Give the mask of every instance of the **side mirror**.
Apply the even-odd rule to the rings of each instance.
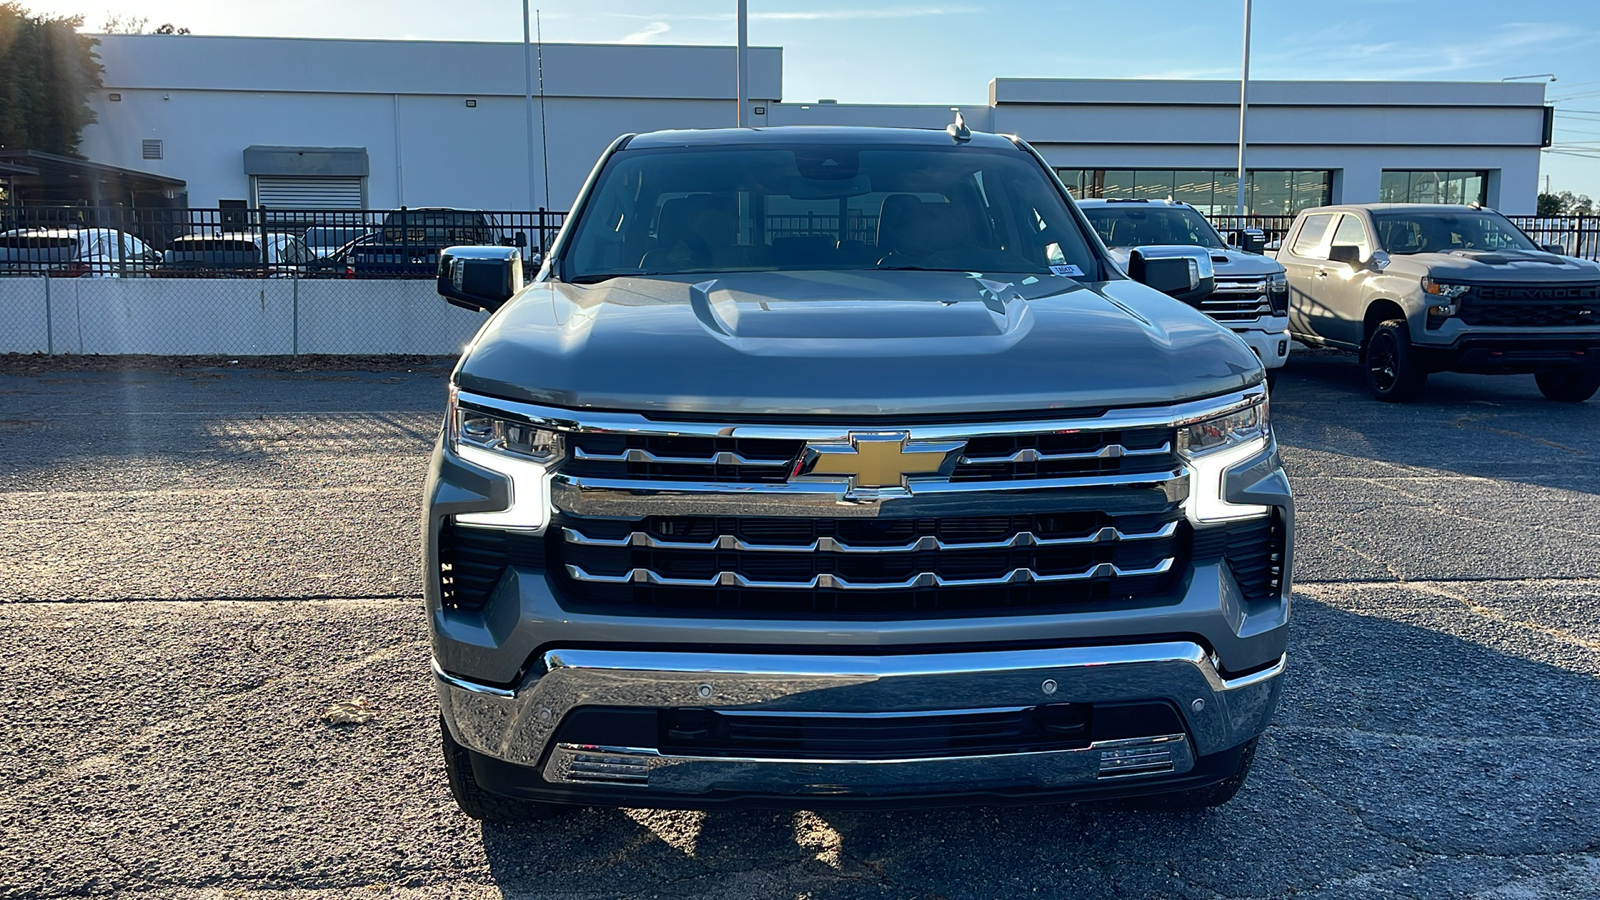
[[[437,274],[437,292],[451,304],[465,308],[492,312],[498,309],[523,287],[523,272],[520,249],[509,247],[470,246],[447,248],[440,253]]]
[[[1228,232],[1226,236],[1230,246],[1244,252],[1259,254],[1266,248],[1266,242],[1265,233],[1259,228],[1245,228],[1235,231]]]
[[[1559,255],[1566,255],[1566,251],[1564,247],[1559,244],[1548,243],[1540,245],[1543,250],[1547,252]]]
[[[1186,246],[1148,246],[1134,249],[1129,255],[1128,274],[1135,280],[1184,302],[1194,304],[1213,293],[1215,286],[1214,268],[1209,254],[1204,249]]]
[[[514,245],[519,248],[525,248],[527,245],[527,237],[525,233],[519,231],[514,235],[513,242]]]
[[[1334,262],[1345,263],[1352,266],[1359,266],[1361,262],[1360,247],[1353,245],[1332,245],[1329,251],[1329,261]]]

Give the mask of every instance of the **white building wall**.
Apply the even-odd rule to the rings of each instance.
[[[243,169],[243,150],[251,145],[366,148],[369,162],[368,205],[374,208],[437,205],[490,209],[523,209],[530,205],[522,46],[518,44],[326,40],[106,35],[100,36],[105,88],[92,100],[99,122],[85,129],[80,151],[94,161],[185,179],[191,206],[215,206],[220,199],[249,199],[249,180]],[[733,50],[725,47],[545,45],[543,127],[548,136],[549,198],[545,197],[539,97],[535,97],[534,205],[565,209],[606,145],[625,132],[734,125]],[[756,46],[751,51],[752,106],[769,104],[781,95],[781,50]],[[141,159],[141,141],[153,138],[164,141],[164,159]]]
[[[94,161],[186,179],[191,206],[215,206],[219,200],[250,198],[241,156],[248,145],[366,148],[369,207],[441,205],[488,209],[568,207],[599,154],[619,134],[669,128],[727,127],[733,124],[733,51],[726,47],[547,45],[544,49],[549,192],[545,191],[544,150],[537,147],[531,173],[527,151],[521,44],[200,37],[102,36],[105,89],[94,102],[100,121],[85,130],[82,151]],[[1376,201],[1383,169],[1487,170],[1490,203],[1512,214],[1534,212],[1544,111],[1542,83],[1256,82],[1251,85],[1250,168],[1334,171],[1334,201]],[[990,84],[990,105],[960,107],[973,129],[1018,134],[1033,143],[1052,165],[1071,168],[1231,169],[1236,165],[1237,86],[1236,82],[1043,79],[998,79]],[[953,118],[950,105],[781,104],[781,49],[752,49],[752,122],[769,125],[870,125],[940,129]],[[163,139],[165,159],[143,160],[141,140]]]

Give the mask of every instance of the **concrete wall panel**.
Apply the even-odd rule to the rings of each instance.
[[[48,352],[49,337],[46,326],[46,287],[44,278],[8,278],[0,278],[0,353],[31,353]]]
[[[427,280],[409,281],[306,281],[299,284],[299,352],[311,354],[407,354],[450,355],[459,353],[486,320],[488,315],[452,306],[436,293],[434,282]]]

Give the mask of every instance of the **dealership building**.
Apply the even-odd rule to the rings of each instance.
[[[603,148],[622,133],[671,128],[727,127],[736,120],[732,47],[548,44],[541,48],[542,96],[535,96],[530,142],[522,44],[143,35],[100,35],[104,87],[91,100],[99,121],[85,129],[80,151],[95,163],[143,172],[185,185],[172,191],[176,205],[333,209],[438,206],[485,209],[567,208]],[[1482,202],[1514,215],[1534,213],[1541,150],[1549,141],[1551,119],[1542,83],[1252,81],[1247,192],[1252,214],[1283,214],[1334,201]],[[1021,136],[1033,144],[1079,197],[1174,197],[1210,212],[1233,213],[1237,188],[1238,82],[995,77],[986,104],[959,106],[970,127]],[[797,102],[782,95],[782,48],[751,48],[748,120],[757,125],[866,125],[941,128],[952,118],[952,106]]]

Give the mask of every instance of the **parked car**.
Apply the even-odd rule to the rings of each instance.
[[[151,273],[158,277],[285,277],[302,275],[313,258],[303,241],[296,235],[282,233],[228,232],[216,234],[193,234],[175,238],[164,253],[162,263]]]
[[[486,820],[538,817],[559,803],[640,807],[994,803],[1165,793],[1161,803],[1205,806],[1226,802],[1241,786],[1280,692],[1289,609],[1293,505],[1270,428],[1262,362],[1217,322],[1124,273],[1036,152],[1020,139],[973,133],[958,124],[945,131],[819,127],[665,132],[622,137],[605,152],[531,287],[516,247],[447,247],[438,267],[438,290],[454,305],[494,311],[452,373],[446,426],[431,459],[425,492],[425,590],[449,784],[462,811]],[[1137,276],[1182,294],[1201,287],[1192,258],[1142,258]]]
[[[1554,401],[1583,402],[1600,390],[1600,264],[1559,255],[1559,248],[1538,246],[1505,217],[1491,209],[1469,206],[1406,204],[1366,204],[1313,208],[1300,213],[1275,257],[1287,270],[1291,291],[1291,329],[1304,343],[1356,350],[1361,356],[1370,390],[1377,399],[1400,402],[1416,398],[1431,372],[1448,371],[1490,374],[1534,374],[1541,393]]]
[[[389,278],[430,277],[437,268],[439,250],[451,245],[491,245],[497,243],[497,233],[483,212],[445,208],[415,208],[388,212],[372,238],[356,240],[343,253],[349,275],[359,278]]]
[[[344,248],[369,234],[371,230],[362,226],[312,226],[306,230],[303,238],[308,250],[315,259],[325,259],[331,257]]]
[[[108,228],[70,227],[53,227],[8,230],[0,233],[0,275],[49,275],[53,277],[126,277],[146,274],[160,256],[143,241],[128,233]]]
[[[1200,247],[1208,254],[1214,273],[1214,290],[1208,295],[1194,299],[1198,308],[1242,337],[1266,366],[1269,385],[1288,358],[1290,344],[1287,279],[1283,267],[1268,256],[1231,247],[1205,218],[1189,204],[1167,200],[1125,199],[1085,199],[1077,203],[1119,264],[1127,266],[1133,248],[1159,245]],[[1259,247],[1263,242],[1259,230],[1252,235],[1242,232]]]

